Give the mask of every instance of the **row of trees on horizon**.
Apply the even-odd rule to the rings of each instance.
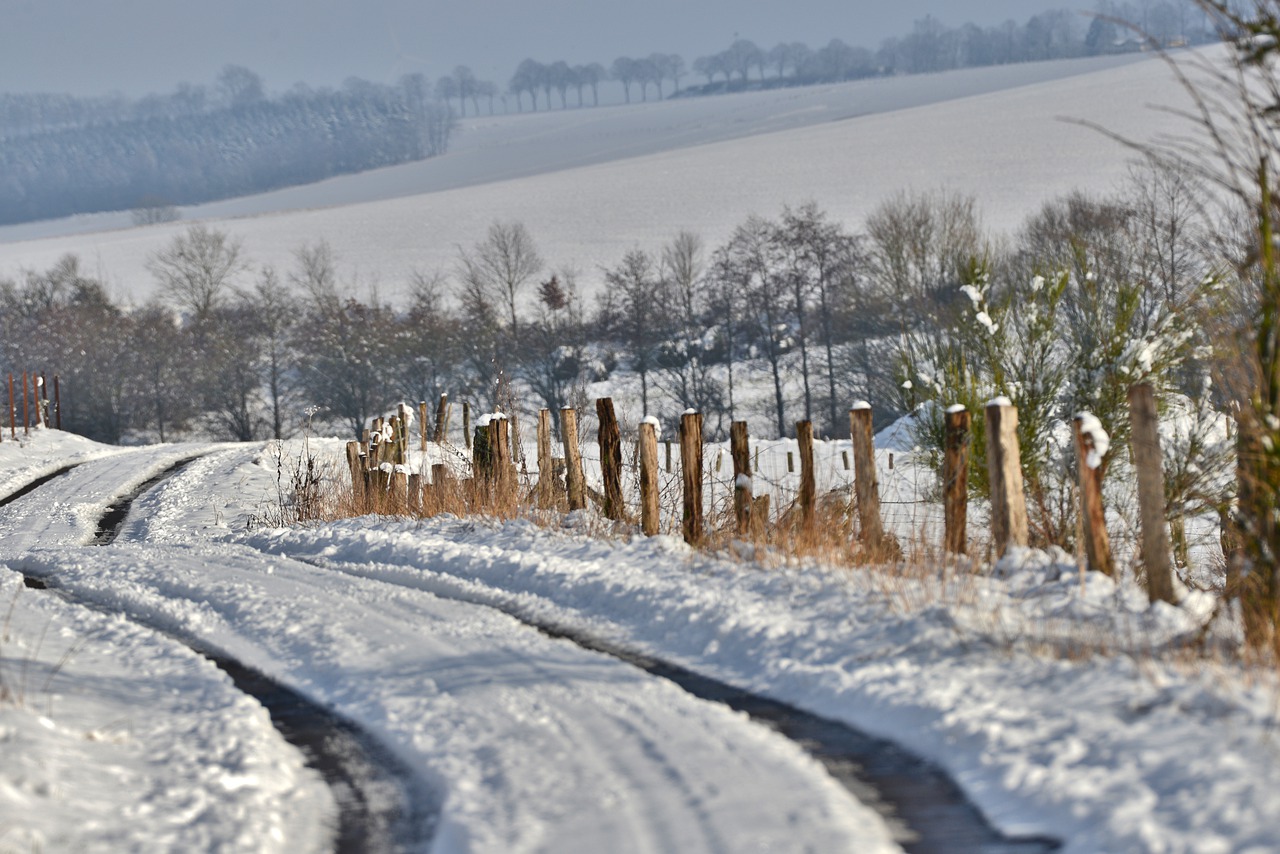
[[[967,67],[1083,56],[1138,49],[1141,43],[1118,22],[1129,20],[1152,41],[1165,45],[1217,37],[1191,0],[1147,0],[1138,4],[1101,1],[1095,19],[1059,9],[1031,16],[1025,24],[948,27],[930,15],[916,22],[910,35],[888,39],[875,51],[835,39],[817,49],[800,42],[781,42],[766,50],[748,39],[737,39],[723,51],[696,58],[689,67],[679,54],[655,53],[645,57],[618,57],[609,64],[523,59],[505,86],[479,78],[464,64],[432,83],[422,74],[406,75],[391,86],[351,77],[337,90],[299,85],[281,95],[269,95],[260,76],[243,66],[227,65],[211,87],[182,83],[171,93],[133,100],[117,96],[89,98],[47,94],[0,94],[0,225],[98,211],[140,209],[139,222],[151,221],[155,211],[177,212],[174,207],[248,194],[437,155],[446,152],[457,116],[519,111],[599,105],[601,84],[614,81],[626,102],[745,89],[851,80],[876,75],[931,72]]]

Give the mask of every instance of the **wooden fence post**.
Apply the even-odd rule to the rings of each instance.
[[[347,442],[346,449],[346,456],[352,484],[353,499],[359,512],[364,513],[367,509],[367,503],[364,488],[364,468],[361,451],[361,442]]]
[[[426,401],[420,401],[418,408],[419,416],[420,452],[425,454],[427,450],[428,434],[428,429],[429,425],[428,418],[428,410]]]
[[[991,497],[992,535],[997,557],[1003,557],[1011,547],[1026,547],[1029,542],[1029,531],[1020,458],[1020,448],[1017,433],[1017,411],[1008,398],[996,398],[988,403],[985,410],[988,466]]]
[[[944,460],[943,471],[944,511],[945,524],[944,543],[945,551],[958,555],[967,553],[967,509],[969,460],[971,433],[971,414],[962,406],[947,409],[945,416]]]
[[[517,464],[524,464],[524,456],[519,427],[518,414],[513,405],[512,411],[508,417],[508,448],[507,457],[511,464],[513,473]]]
[[[40,422],[41,426],[46,428],[50,426],[49,417],[50,413],[49,408],[49,394],[47,381],[45,375],[41,374],[39,377],[37,396],[37,405],[40,415]]]
[[[752,472],[749,448],[749,435],[747,421],[736,421],[731,424],[730,439],[735,481],[734,494],[734,504],[736,532],[740,537],[751,533],[751,514],[753,494]]]
[[[407,403],[401,402],[398,406],[398,412],[400,423],[399,428],[398,463],[407,465],[409,456],[408,450],[411,431],[409,425],[412,419],[412,409]]]
[[[814,463],[814,447],[813,426],[811,421],[799,421],[796,426],[801,471],[800,486],[797,500],[800,509],[801,535],[804,540],[812,539],[816,525],[816,479]]]
[[[1146,570],[1149,600],[1176,603],[1173,587],[1170,546],[1165,524],[1165,513],[1163,459],[1160,447],[1158,417],[1153,387],[1148,383],[1137,383],[1129,387],[1128,393],[1131,423],[1131,445],[1138,483],[1138,495],[1142,534],[1141,558]]]
[[[410,515],[423,516],[423,498],[424,490],[423,475],[419,473],[408,474],[407,483],[408,496],[407,511]]]
[[[1086,560],[1088,569],[1114,576],[1114,569],[1108,533],[1106,528],[1102,489],[1103,474],[1102,457],[1106,452],[1109,440],[1098,419],[1089,413],[1083,412],[1076,415],[1073,421],[1079,476],[1081,529]]]
[[[54,401],[55,423],[55,428],[61,431],[62,425],[60,395],[60,376],[55,373],[54,380]]]
[[[469,402],[463,402],[463,425],[464,443],[468,451],[473,450],[473,445],[471,423],[471,408]]]
[[[613,401],[609,398],[598,398],[596,404],[599,425],[598,434],[604,495],[603,512],[606,518],[617,521],[624,519],[625,515],[621,486],[621,472],[622,464],[620,431],[614,410]]]
[[[495,470],[495,482],[500,500],[505,504],[510,500],[514,481],[514,461],[510,446],[511,424],[506,416],[499,416],[492,419],[489,424],[489,437]]]
[[[703,508],[702,435],[702,415],[691,410],[682,414],[680,432],[683,493],[683,535],[686,542],[692,545],[698,545],[704,537]]]
[[[861,537],[864,546],[878,557],[896,557],[896,543],[886,535],[883,526],[878,489],[878,476],[874,452],[874,440],[871,405],[864,401],[854,404],[849,413],[854,469],[855,498]]]
[[[405,471],[398,469],[391,474],[391,512],[397,515],[402,515],[407,513],[409,509],[409,474]]]
[[[24,434],[30,435],[30,421],[28,389],[28,374],[24,371],[22,380],[23,390],[23,406]]]
[[[566,407],[561,410],[561,428],[566,460],[566,490],[570,511],[586,509],[586,497],[585,480],[577,430],[576,409]]]
[[[541,409],[538,414],[537,435],[537,455],[538,479],[535,489],[537,506],[541,509],[548,509],[554,506],[555,498],[551,434],[552,430],[550,409]]]
[[[437,405],[435,426],[433,439],[437,443],[443,443],[447,440],[448,424],[450,420],[451,412],[451,405],[449,401],[447,393],[442,393]]]
[[[646,420],[639,425],[639,448],[641,511],[641,531],[647,536],[655,536],[660,532],[658,465],[656,428],[654,422]]]

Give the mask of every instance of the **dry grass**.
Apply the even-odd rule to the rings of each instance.
[[[1121,654],[1140,660],[1157,660],[1196,670],[1227,661],[1273,673],[1277,655],[1243,652],[1224,627],[1236,619],[1225,600],[1199,631],[1175,638],[1157,637],[1138,612],[1117,602],[1102,612],[1085,614],[1070,610],[1033,620],[1021,611],[1039,592],[989,596],[990,543],[980,536],[970,536],[969,557],[943,553],[925,518],[897,543],[892,559],[860,542],[856,512],[846,489],[819,495],[812,526],[804,526],[795,495],[773,488],[773,495],[782,497],[764,520],[756,518],[747,534],[737,533],[731,474],[715,471],[714,459],[708,461],[704,482],[704,535],[696,549],[744,561],[761,570],[782,566],[811,566],[846,575],[849,583],[880,598],[892,613],[905,617],[942,606],[957,614],[956,631],[968,640],[1057,659],[1074,660]],[[419,520],[443,515],[497,520],[526,519],[546,528],[564,528],[568,511],[562,467],[544,484],[522,464],[511,463],[505,475],[477,479],[465,450],[448,445],[432,445],[434,458],[445,460],[444,468],[435,467],[438,483],[424,470],[416,477],[373,474],[369,488],[353,483],[345,466],[304,459],[280,464],[281,501],[257,521],[277,525],[344,519],[370,513]],[[633,448],[624,454],[623,492],[626,499],[622,521],[607,520],[601,512],[602,495],[591,488],[587,510],[574,514],[569,525],[583,536],[620,540],[639,536],[638,469]],[[682,495],[677,462],[660,479],[661,534],[682,537]]]

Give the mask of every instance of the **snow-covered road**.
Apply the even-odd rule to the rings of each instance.
[[[1274,725],[1280,688],[1274,672],[1190,651],[1215,602],[1195,592],[1178,607],[1148,604],[1140,589],[1078,570],[1065,555],[1027,552],[997,567],[959,573],[922,566],[907,574],[699,554],[669,537],[600,540],[563,528],[450,518],[417,521],[365,518],[291,529],[247,524],[276,498],[277,461],[268,450],[244,445],[119,451],[41,432],[23,447],[0,444],[0,489],[6,492],[77,459],[84,465],[0,509],[0,565],[40,576],[76,596],[227,653],[360,723],[415,770],[438,811],[432,851],[895,851],[885,824],[788,740],[620,662],[541,635],[522,623],[554,626],[675,664],[899,742],[942,766],[1005,834],[1060,838],[1065,852],[1267,852],[1280,850],[1280,776]],[[10,601],[0,656],[0,846],[49,850],[324,850],[334,821],[334,799],[257,707],[212,666],[162,634],[22,588],[18,573],[0,569],[0,602]],[[205,454],[136,501],[115,545],[85,546],[105,505],[193,452]],[[1238,642],[1239,624],[1224,620],[1211,631],[1211,642],[1226,651]],[[312,446],[340,455],[336,441]]]
[[[203,458],[137,504],[120,540],[109,548],[86,546],[105,505],[175,462],[215,448],[165,447],[92,460],[13,503],[0,514],[0,559],[28,574],[47,577],[60,589],[220,651],[327,704],[373,732],[423,776],[442,801],[432,851],[716,852],[897,850],[879,816],[857,802],[794,744],[722,707],[694,699],[671,684],[608,657],[551,639],[488,607],[438,597],[427,591],[324,569],[234,543],[209,541],[199,533],[251,511],[268,485],[250,464],[256,449],[240,448]],[[279,809],[283,850],[316,836]],[[67,827],[48,840],[55,849],[95,843],[97,829],[80,838]],[[328,807],[318,790],[313,805],[290,814],[301,821]],[[224,821],[219,830],[229,844],[242,838],[243,829]],[[165,785],[195,790],[201,780],[171,777]],[[176,644],[157,635],[149,643],[166,650]],[[271,755],[290,753],[278,744]],[[170,845],[158,836],[154,848]]]

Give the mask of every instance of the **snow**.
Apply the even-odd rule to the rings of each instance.
[[[788,741],[626,665],[532,633],[507,614],[573,629],[891,737],[944,765],[990,818],[1008,832],[1058,835],[1069,851],[1265,851],[1280,847],[1280,770],[1271,759],[1277,678],[1224,659],[1191,658],[1175,651],[1214,610],[1211,595],[1193,591],[1182,606],[1150,605],[1138,587],[1079,569],[1067,554],[1017,550],[987,574],[932,568],[897,576],[782,562],[747,551],[724,557],[696,553],[672,536],[604,541],[523,521],[355,519],[294,529],[244,528],[274,491],[274,461],[259,445],[93,452],[84,442],[41,430],[26,446],[0,444],[0,464],[32,472],[55,468],[63,451],[92,461],[0,511],[0,563],[54,580],[63,589],[210,644],[327,704],[373,731],[441,795],[442,813],[433,851],[894,850],[881,823]],[[293,752],[266,729],[264,714],[208,665],[172,641],[124,621],[25,590],[16,598],[17,636],[30,648],[49,615],[58,618],[58,646],[45,641],[41,661],[56,661],[68,644],[76,647],[45,696],[0,706],[6,761],[0,769],[0,824],[53,849],[64,836],[73,848],[319,850],[332,805]],[[85,547],[94,514],[124,487],[197,450],[210,452],[138,502],[120,541],[110,548]],[[340,455],[340,441],[312,439],[312,446]],[[6,643],[3,663],[11,674],[21,657]],[[15,574],[3,570],[4,591],[19,590]],[[110,724],[128,719],[127,738]]]
[[[946,414],[958,414],[966,411],[965,405],[961,404],[952,404],[945,409]]]
[[[1086,463],[1089,468],[1096,469],[1101,466],[1102,460],[1110,448],[1110,437],[1097,417],[1088,412],[1079,412],[1076,417],[1080,424],[1080,429],[1082,433],[1090,437],[1092,445],[1086,458]]]
[[[632,249],[656,251],[681,229],[699,233],[710,248],[723,243],[751,212],[773,217],[784,205],[814,201],[835,219],[858,231],[870,209],[905,189],[973,193],[989,227],[1009,231],[1049,199],[1074,190],[1108,193],[1127,177],[1131,153],[1126,147],[1065,118],[1089,121],[1123,136],[1141,140],[1185,130],[1179,118],[1151,106],[1181,106],[1182,92],[1163,62],[1149,60],[1113,65],[1059,63],[1054,80],[1039,62],[986,72],[1005,82],[977,87],[963,83],[983,75],[879,81],[738,96],[480,121],[459,136],[459,150],[441,159],[193,210],[187,220],[199,218],[241,240],[247,260],[287,271],[300,244],[326,240],[341,268],[387,293],[414,271],[449,271],[457,265],[457,247],[473,245],[495,218],[524,221],[549,264],[591,272],[607,268]],[[183,223],[60,235],[58,223],[0,231],[0,275],[17,275],[21,269],[48,269],[66,252],[75,252],[116,291],[141,303],[155,290],[145,259],[188,226]],[[797,101],[824,106],[803,122],[786,119]],[[584,273],[580,283],[588,298],[602,285],[599,273]],[[662,128],[661,139],[639,139],[636,124]],[[930,98],[894,94],[904,87],[934,90]],[[607,148],[603,162],[586,154],[591,145]],[[434,176],[420,181],[407,177],[420,172]]]
[[[998,396],[988,401],[986,405],[988,407],[1010,407],[1013,405],[1011,399],[1006,396]]]

